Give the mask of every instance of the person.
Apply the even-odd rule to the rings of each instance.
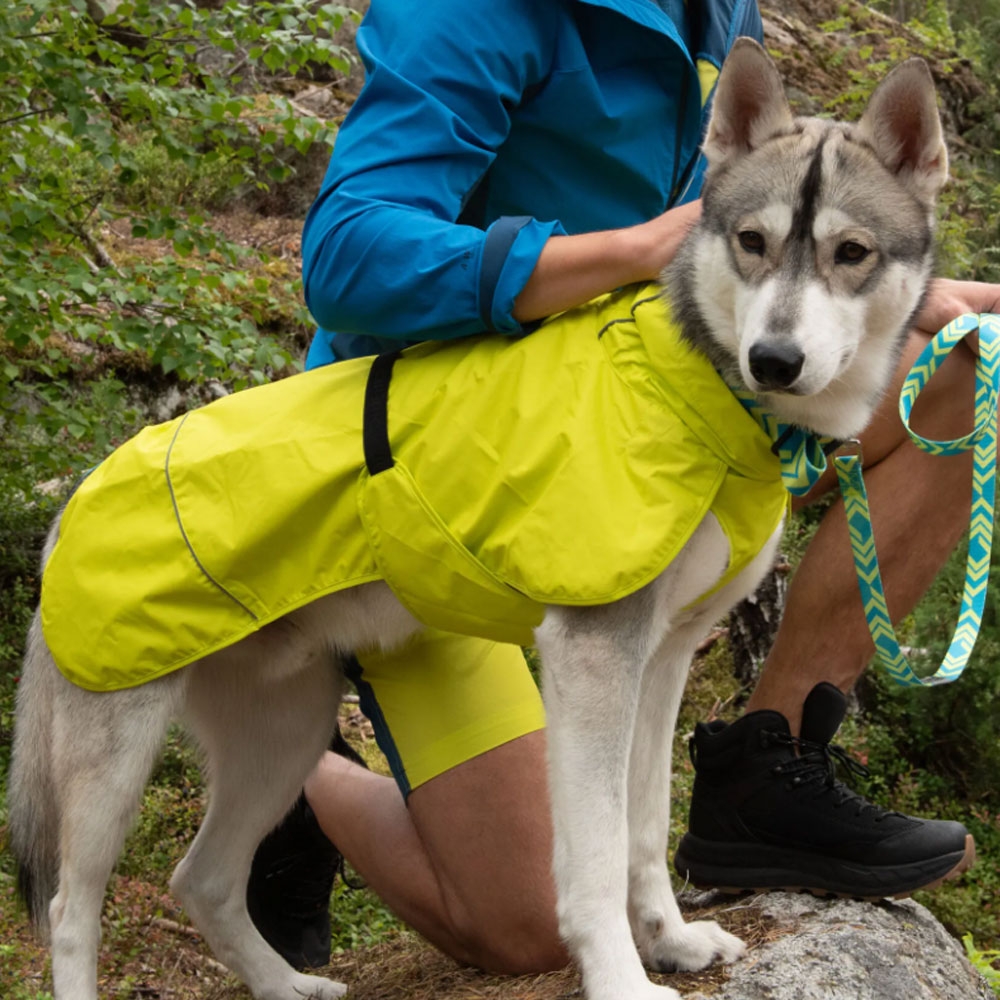
[[[656,278],[699,213],[698,195],[705,165],[699,149],[717,70],[737,35],[764,36],[753,0],[523,0],[471,5],[461,0],[429,0],[417,10],[403,0],[374,0],[356,36],[367,80],[339,133],[329,170],[303,231],[305,297],[320,327],[308,353],[309,367],[397,348],[405,343],[478,334],[529,335],[535,321],[617,287]],[[340,740],[316,768],[294,810],[257,852],[248,889],[250,913],[266,938],[296,966],[323,965],[329,957],[329,892],[342,854],[373,890],[406,922],[459,961],[510,973],[550,970],[567,961],[556,923],[541,699],[518,648],[432,632],[388,655],[358,655],[349,670],[393,772],[392,779],[365,770]],[[843,715],[844,698],[872,655],[854,576],[841,503],[831,506],[793,579],[780,632],[742,719],[699,726],[689,861],[705,884],[753,885],[778,858],[787,884],[821,888],[820,873],[832,867],[852,877],[847,892],[882,896],[888,871],[898,892],[909,892],[969,863],[967,835],[961,824],[904,817],[867,802],[830,777],[830,741]],[[908,442],[889,394],[862,443],[890,610],[898,620],[920,597],[962,533],[968,508],[971,459],[926,457]],[[956,437],[971,425],[973,354],[962,347],[942,366],[918,407],[916,429],[932,437]],[[960,313],[990,311],[1000,302],[1000,286],[935,281],[901,360],[899,380],[927,336]],[[712,872],[719,841],[731,863]],[[783,764],[793,768],[797,781],[775,776]],[[808,499],[831,489],[829,474]]]

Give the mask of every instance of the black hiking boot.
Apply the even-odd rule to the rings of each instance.
[[[845,715],[846,699],[836,687],[824,682],[812,689],[804,705],[801,738],[792,738],[786,718],[771,710],[756,711],[729,725],[719,721],[698,724],[690,744],[696,774],[687,833],[680,842],[674,861],[677,872],[696,886],[730,891],[782,889],[874,899],[890,896],[901,899],[918,889],[929,889],[969,868],[976,859],[972,837],[959,822],[918,819],[879,808],[835,779],[836,761],[852,772],[867,775],[867,769],[830,741]]]
[[[322,831],[303,794],[278,826],[263,839],[254,857],[247,887],[247,907],[252,921],[266,941],[297,970],[322,967],[329,964],[331,949],[330,899],[337,871],[343,875],[343,857]],[[331,750],[365,767],[364,761],[337,730],[330,745]]]

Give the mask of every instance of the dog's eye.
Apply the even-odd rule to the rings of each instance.
[[[758,232],[749,230],[739,232],[738,238],[741,248],[747,252],[763,256],[765,248],[765,241],[763,235]]]
[[[870,253],[869,249],[863,245],[857,242],[848,240],[838,246],[835,255],[835,263],[856,264],[865,259]]]

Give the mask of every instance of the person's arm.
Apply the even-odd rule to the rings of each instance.
[[[620,286],[656,278],[673,257],[683,238],[700,215],[701,203],[696,201],[670,210],[648,223],[618,230],[568,236],[554,236],[546,242],[528,281],[515,301],[513,315],[519,322],[529,322],[572,307]]]
[[[525,285],[548,238],[563,231],[558,221],[502,217],[485,230],[455,223],[508,135],[511,112],[526,90],[544,79],[551,61],[559,6],[516,0],[498,4],[468,4],[461,0],[428,0],[417,9],[405,0],[383,0],[373,3],[356,39],[368,73],[365,87],[339,133],[327,177],[307,219],[303,237],[303,271],[306,299],[316,320],[326,329],[409,339],[454,337],[489,329],[516,333],[520,326],[511,313],[515,297]]]

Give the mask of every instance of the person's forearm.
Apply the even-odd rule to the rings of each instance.
[[[620,286],[656,278],[673,257],[683,238],[700,214],[700,202],[694,202],[669,211],[648,223],[623,229],[550,238],[543,249],[531,277],[515,301],[513,315],[520,322],[535,320],[572,307]]]

